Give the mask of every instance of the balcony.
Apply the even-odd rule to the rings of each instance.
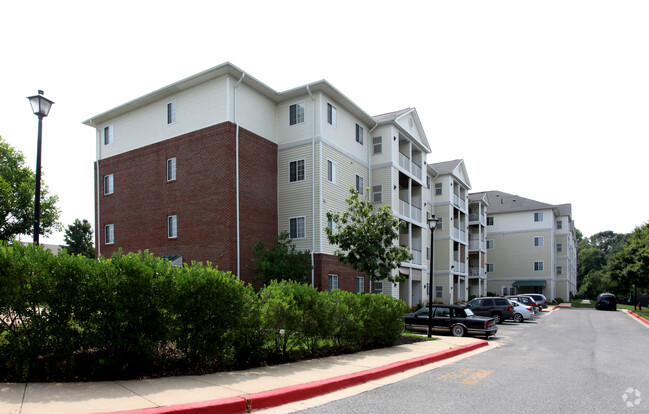
[[[421,250],[411,249],[411,252],[413,256],[411,263],[418,265],[422,265],[422,252]]]
[[[456,227],[454,227],[454,238],[459,241],[465,243],[466,243],[466,231],[460,229]]]
[[[413,205],[412,207],[411,205],[411,213],[412,211],[411,217],[415,222],[420,223],[422,222],[422,209]]]
[[[482,240],[474,239],[470,239],[469,244],[469,251],[485,251],[485,242]]]
[[[454,270],[453,268],[454,273],[466,273],[466,264],[463,262],[458,261],[454,261]]]
[[[408,172],[412,171],[411,170],[411,165],[410,158],[406,155],[400,152],[399,153],[399,166]]]
[[[412,164],[412,173],[413,175],[421,180],[422,178],[422,170],[421,165],[418,164],[414,162]]]
[[[458,195],[456,194],[454,194],[454,205],[461,210],[466,210],[466,200]]]
[[[469,270],[469,276],[472,277],[477,277],[484,278],[486,275],[485,269],[484,268],[476,267],[470,267]]]
[[[408,218],[410,218],[410,205],[407,201],[399,199],[399,214]]]
[[[486,214],[482,213],[470,213],[469,218],[470,224],[473,224],[478,223],[483,226],[486,226]]]

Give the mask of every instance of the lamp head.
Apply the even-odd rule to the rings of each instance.
[[[48,99],[43,96],[43,91],[39,90],[37,95],[32,96],[28,97],[34,114],[40,117],[47,117],[51,108],[51,107],[54,102]]]

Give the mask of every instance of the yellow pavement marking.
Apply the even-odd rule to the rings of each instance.
[[[439,380],[441,380],[453,382],[457,382],[465,384],[472,385],[477,383],[481,380],[485,378],[494,372],[494,370],[477,369],[467,368],[460,368],[460,369],[437,378]]]

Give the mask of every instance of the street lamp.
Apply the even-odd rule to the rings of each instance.
[[[39,90],[37,95],[28,97],[34,114],[38,117],[39,121],[38,126],[37,153],[36,178],[35,195],[34,237],[34,245],[39,245],[40,212],[40,200],[41,178],[41,152],[42,130],[42,119],[48,116],[51,107],[54,102],[48,99],[43,96],[43,91]]]
[[[430,268],[429,287],[428,291],[429,297],[429,317],[427,335],[430,339],[432,335],[432,315],[433,307],[432,309],[433,299],[433,290],[434,286],[433,281],[433,274],[434,252],[434,232],[439,220],[433,214],[427,221],[429,227],[431,231],[431,239],[430,262]]]

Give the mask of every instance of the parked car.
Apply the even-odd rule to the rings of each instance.
[[[514,314],[512,304],[508,299],[501,297],[485,297],[481,298],[477,298],[470,301],[467,305],[476,315],[483,316],[493,317],[497,324],[502,323],[503,320],[508,319],[512,319]]]
[[[535,313],[540,311],[540,309],[533,297],[526,295],[517,295],[513,296],[507,296],[505,297],[511,301],[514,300],[525,305],[533,307]]]
[[[617,307],[617,303],[616,296],[611,293],[603,293],[598,296],[596,302],[595,308],[598,310],[611,310],[616,311]]]
[[[496,334],[498,329],[494,318],[478,316],[474,314],[471,310],[463,306],[457,305],[433,305],[432,330],[439,332],[450,332],[453,336],[460,337],[466,334],[478,334],[483,335],[487,338]],[[429,324],[429,307],[425,307],[418,310],[417,312],[404,315],[404,322],[407,327],[423,327],[427,328]]]
[[[524,294],[527,296],[533,297],[539,307],[539,309],[543,308],[547,308],[547,300],[545,296],[541,294],[539,294],[533,293],[535,294],[529,293],[531,294]]]
[[[514,313],[513,320],[519,324],[525,320],[529,320],[534,319],[534,315],[535,313],[533,305],[526,305],[514,300],[510,300],[514,309]]]

